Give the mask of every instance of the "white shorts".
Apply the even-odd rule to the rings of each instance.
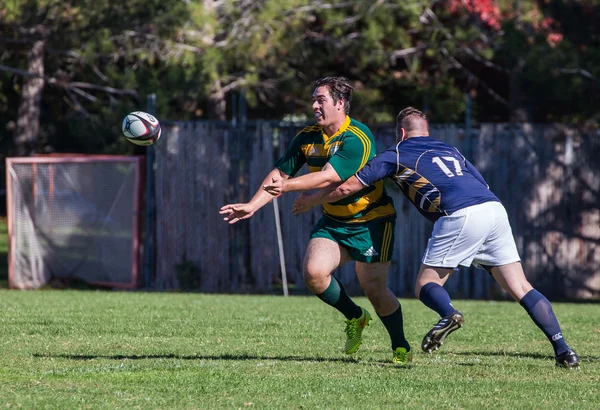
[[[491,267],[509,264],[520,260],[506,211],[503,205],[499,202],[489,202],[472,206],[459,210],[448,216],[443,216],[435,222],[432,234],[422,259],[423,264],[434,267],[455,268],[460,265],[468,267],[472,264],[481,267],[486,266]]]

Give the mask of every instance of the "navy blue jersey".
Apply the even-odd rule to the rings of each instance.
[[[365,186],[369,186],[386,177],[392,177],[404,194],[417,208],[425,217],[434,222],[442,216],[449,215],[457,210],[470,206],[492,201],[501,202],[490,190],[487,184],[481,175],[475,168],[456,148],[430,137],[413,137],[401,142],[378,155],[366,164],[356,175],[360,182]]]

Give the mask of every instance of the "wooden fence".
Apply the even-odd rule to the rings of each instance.
[[[153,286],[158,289],[177,289],[193,275],[192,286],[203,292],[274,292],[281,289],[279,258],[273,204],[267,205],[250,219],[230,226],[217,213],[223,204],[248,201],[301,126],[268,122],[248,122],[235,127],[228,123],[186,122],[165,125],[160,143],[156,146],[156,276]],[[527,275],[533,285],[552,298],[600,298],[600,136],[580,133],[561,125],[501,124],[484,124],[467,131],[453,125],[432,126],[432,136],[457,146],[479,169],[493,190],[506,206]],[[389,281],[390,288],[400,297],[411,296],[421,257],[432,227],[403,197],[394,184],[388,184],[388,190],[394,199],[398,215],[394,256]],[[317,210],[295,218],[289,211],[297,194],[291,193],[279,198],[287,276],[293,292],[306,292],[301,270],[305,247],[312,227],[321,215]],[[452,296],[484,299],[505,297],[489,276],[479,269],[462,269],[448,281],[447,287]],[[353,262],[334,272],[352,294],[362,294],[355,276]],[[393,125],[372,126],[379,152],[394,143]]]

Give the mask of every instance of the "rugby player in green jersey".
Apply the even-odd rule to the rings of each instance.
[[[403,365],[413,360],[410,346],[404,335],[402,311],[398,299],[386,285],[393,247],[396,215],[391,198],[385,193],[383,180],[340,201],[324,204],[323,215],[311,232],[311,237],[306,250],[303,269],[304,280],[309,289],[322,300],[342,313],[346,318],[346,336],[345,353],[351,354],[357,351],[361,343],[363,330],[371,320],[371,314],[365,309],[355,304],[345,291],[343,285],[331,274],[335,269],[350,260],[354,260],[359,283],[390,335],[394,362]],[[313,110],[317,123],[303,129],[291,142],[284,156],[280,158],[250,202],[223,206],[220,212],[230,224],[251,217],[255,212],[273,199],[281,182],[295,175],[305,163],[310,173],[290,180],[289,190],[307,190],[346,180],[362,168],[376,153],[375,142],[371,132],[366,126],[348,116],[353,89],[344,77],[327,77],[317,81],[313,96]]]

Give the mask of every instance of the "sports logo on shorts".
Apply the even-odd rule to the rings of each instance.
[[[365,256],[377,256],[379,255],[376,250],[375,250],[373,246],[372,246],[362,254]]]

